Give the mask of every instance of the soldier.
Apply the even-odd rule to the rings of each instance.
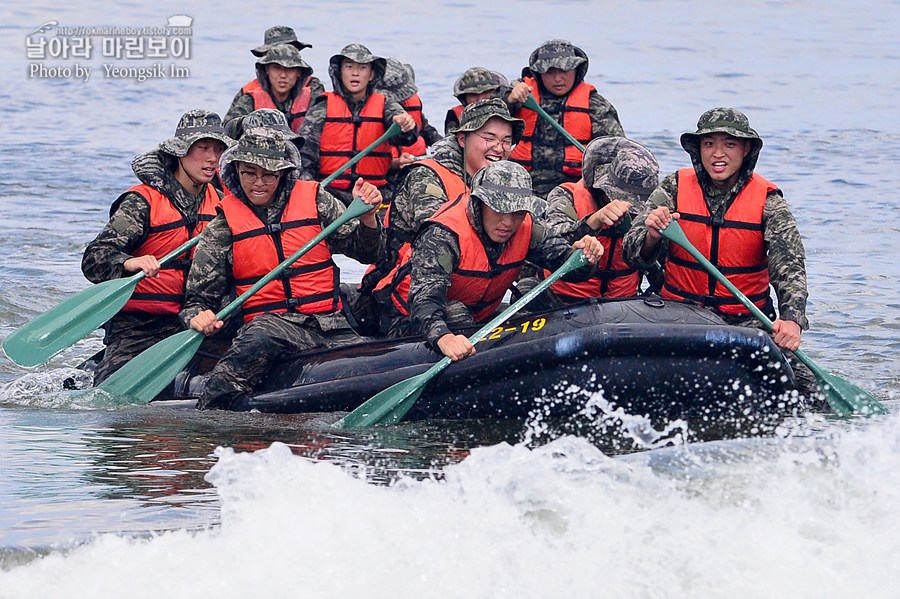
[[[465,194],[445,206],[429,219],[411,248],[402,258],[394,277],[392,296],[395,317],[389,334],[395,336],[414,334],[424,336],[431,345],[455,361],[474,354],[475,349],[466,337],[452,331],[483,323],[493,315],[526,259],[553,270],[562,265],[575,249],[581,248],[592,265],[602,256],[603,248],[595,237],[587,236],[571,245],[534,216],[543,213],[545,201],[533,195],[530,177],[523,167],[509,161],[500,161],[489,165],[473,176],[471,194]],[[583,280],[591,275],[592,267],[585,267],[567,275],[570,280]]]
[[[512,152],[511,160],[522,164],[531,173],[536,194],[545,198],[551,189],[566,181],[575,182],[581,177],[582,152],[563,137],[537,113],[521,106],[527,100],[529,95],[533,95],[541,107],[561,124],[583,146],[593,139],[603,136],[626,136],[616,110],[592,85],[584,81],[589,62],[585,51],[566,40],[554,39],[544,43],[531,53],[528,66],[522,70],[522,80],[513,82],[514,86],[507,99],[514,108],[513,113],[527,122],[522,142]]]
[[[512,147],[521,137],[525,122],[511,116],[505,104],[497,99],[477,101],[463,110],[461,122],[452,134],[434,146],[432,159],[421,160],[405,168],[401,173],[401,181],[385,220],[387,228],[386,254],[378,262],[377,267],[364,277],[361,290],[364,294],[372,292],[380,281],[383,288],[391,281],[382,279],[396,266],[403,245],[411,243],[422,224],[447,202],[454,200],[467,190],[470,179],[477,171],[493,162],[508,159]]]
[[[376,89],[387,97],[397,102],[413,117],[419,130],[419,135],[412,146],[392,147],[393,158],[390,170],[395,171],[413,162],[416,157],[425,154],[427,149],[442,138],[438,132],[428,121],[424,114],[422,102],[418,95],[415,83],[415,74],[411,65],[403,63],[393,58],[387,58],[385,74]]]
[[[587,145],[583,160],[582,179],[574,183],[565,183],[553,189],[548,196],[548,208],[544,216],[547,223],[558,233],[571,242],[588,235],[596,236],[604,248],[604,254],[593,277],[588,281],[577,283],[558,281],[528,307],[535,310],[556,307],[590,297],[629,297],[637,294],[640,281],[640,272],[625,262],[621,252],[622,240],[633,215],[642,207],[658,184],[659,165],[651,152],[642,145],[622,137],[605,137],[596,139]],[[551,272],[544,270],[539,277],[530,277],[517,282],[518,292],[525,293]]]
[[[458,126],[463,109],[470,104],[482,99],[497,98],[505,100],[511,90],[508,80],[500,73],[481,67],[472,67],[464,72],[454,83],[453,95],[459,100],[460,104],[449,109],[445,118],[444,128],[445,136]]]
[[[236,146],[221,157],[223,182],[236,193],[224,199],[198,246],[187,282],[185,304],[179,315],[183,324],[210,336],[223,326],[212,310],[232,293],[242,293],[344,213],[344,205],[315,181],[298,181],[299,151],[278,132],[263,127],[246,130]],[[284,352],[300,352],[321,347],[335,347],[360,340],[340,311],[339,273],[331,254],[340,252],[365,264],[374,260],[383,248],[380,225],[371,211],[356,220],[345,224],[295,262],[282,276],[260,290],[242,305],[243,323],[231,347],[214,368],[198,402],[198,408],[229,408],[239,398],[256,389],[273,361]],[[379,204],[382,197],[375,186],[358,179],[352,192],[370,204]]]
[[[374,55],[362,44],[349,44],[329,60],[329,71],[335,91],[324,93],[315,101],[298,133],[306,140],[301,150],[303,161],[300,177],[307,180],[323,180],[383,134],[395,122],[399,124],[403,133],[380,146],[329,184],[329,190],[347,205],[352,199],[350,192],[356,179],[362,178],[379,187],[384,187],[391,160],[390,145],[407,146],[414,144],[418,134],[415,120],[396,102],[373,90],[378,86],[385,73],[386,60]]]
[[[312,75],[313,69],[300,57],[300,51],[312,45],[298,41],[293,29],[285,26],[277,26],[266,30],[263,45],[252,49],[251,53],[260,58],[256,63],[257,78],[244,85],[234,98],[231,106],[225,116],[225,128],[234,139],[240,138],[237,119],[257,109],[268,108],[280,110],[285,116],[292,131],[297,131],[311,105],[325,90],[320,80]]]
[[[132,358],[157,342],[183,329],[176,315],[182,306],[185,276],[191,264],[190,253],[161,267],[158,260],[201,232],[214,214],[221,195],[211,184],[222,152],[234,142],[226,134],[219,115],[198,108],[185,113],[180,119],[173,137],[160,143],[158,149],[136,156],[132,163],[133,171],[141,183],[118,197],[110,208],[110,220],[96,238],[88,244],[83,254],[82,271],[87,279],[96,284],[143,271],[148,277],[139,282],[128,303],[105,326],[105,353],[94,374],[94,384],[98,385]]]
[[[773,339],[784,350],[795,350],[800,346],[801,331],[809,326],[806,315],[807,283],[804,248],[796,222],[780,189],[754,172],[763,142],[744,114],[732,108],[714,108],[701,115],[695,132],[684,133],[679,141],[692,160],[692,166],[667,176],[651,195],[624,239],[623,254],[628,263],[641,268],[664,256],[666,260],[663,297],[694,300],[720,315],[730,325],[763,328],[758,320],[681,247],[669,243],[660,233],[674,218],[679,220],[689,240],[774,322]],[[787,354],[803,389],[810,394],[816,386],[812,373],[791,355]],[[772,286],[778,300],[778,317],[769,292]]]

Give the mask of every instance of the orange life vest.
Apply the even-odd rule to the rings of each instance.
[[[400,147],[399,149],[392,145],[393,157],[399,157],[402,152],[410,153],[415,156],[420,156],[426,153],[427,149],[427,144],[422,135],[423,121],[422,103],[417,93],[401,103],[408,114],[413,117],[418,127],[420,133],[413,145]]]
[[[296,133],[297,132],[307,113],[310,104],[311,96],[311,89],[308,85],[311,75],[303,83],[298,92],[290,108],[290,113],[286,115],[287,120],[291,129]],[[241,88],[243,93],[251,95],[254,100],[254,110],[266,108],[279,110],[275,103],[271,94],[262,88],[258,80],[255,79]]]
[[[298,181],[292,191],[279,223],[265,225],[246,204],[233,195],[223,199],[220,205],[233,236],[233,276],[237,293],[243,293],[295,252],[322,230],[317,207],[318,181]],[[296,311],[310,314],[336,311],[342,309],[339,294],[339,272],[324,239],[295,262],[278,277],[263,287],[242,305],[243,319],[248,322],[260,313]]]
[[[446,198],[451,202],[468,192],[468,188],[462,178],[449,169],[433,159],[425,159],[416,163],[416,167],[427,167],[434,171],[439,178]],[[407,253],[411,244],[415,237],[415,233],[409,233],[390,226],[390,218],[393,204],[390,205],[384,217],[384,224],[387,229],[387,245],[389,249],[398,247],[398,260]],[[393,269],[374,286],[374,291],[379,291],[388,287],[392,282],[396,269],[396,264]],[[383,267],[382,273],[387,270],[387,266],[381,265],[371,265],[367,270],[360,287],[361,291],[366,288],[366,284],[372,283],[364,278],[379,267]]]
[[[357,118],[353,116],[343,98],[334,92],[324,92],[327,99],[327,113],[320,140],[320,177],[324,179],[336,171],[357,154],[386,132],[383,121],[384,115],[385,95],[372,92]],[[335,179],[330,185],[337,189],[348,190],[357,178],[361,178],[379,187],[384,186],[392,157],[390,145],[385,141],[373,151]]]
[[[729,207],[720,223],[711,218],[694,168],[678,170],[678,188],[676,208],[680,215],[680,224],[691,243],[761,310],[770,302],[768,262],[762,227],[762,217],[767,194],[777,189],[775,185],[755,173]],[[664,298],[690,299],[728,314],[749,314],[748,310],[686,251],[676,244],[670,243],[665,270],[665,281],[662,293]]]
[[[617,233],[617,227],[603,227],[596,236],[605,250],[594,276],[587,281],[575,283],[559,280],[550,287],[559,295],[575,298],[600,297],[630,297],[637,294],[640,275],[636,269],[629,266],[622,257],[621,248],[624,235]],[[583,180],[574,183],[568,182],[561,184],[573,194],[574,204],[578,218],[582,219],[596,212],[598,208],[590,192],[584,184]],[[551,272],[545,269],[543,273],[545,279]]]
[[[455,123],[454,127],[459,125],[460,120],[462,112],[466,106],[460,104],[449,109],[445,118],[445,127],[447,123]]]
[[[446,205],[428,220],[446,228],[458,237],[460,252],[460,262],[452,274],[447,294],[448,300],[460,301],[469,308],[475,321],[482,322],[488,319],[496,310],[511,285],[517,278],[529,249],[532,231],[532,217],[528,214],[522,224],[507,242],[496,263],[490,263],[481,240],[469,221],[466,212],[469,196],[465,194]],[[409,314],[408,296],[410,281],[409,260],[413,251],[409,248],[401,257],[394,279],[394,288],[391,296],[395,306],[405,315]]]
[[[215,215],[215,209],[219,201],[219,195],[212,185],[208,184],[198,212],[196,222],[192,223],[180,212],[164,194],[149,185],[141,184],[131,188],[125,193],[138,193],[150,204],[150,228],[146,239],[133,253],[134,257],[152,255],[159,259],[171,252],[201,232]],[[145,277],[137,285],[133,294],[121,310],[127,312],[145,312],[155,314],[177,314],[183,305],[185,278],[191,264],[192,251],[181,258],[177,258],[162,266],[157,277]],[[118,200],[111,209],[111,216],[118,204]]]
[[[585,147],[591,140],[592,128],[589,101],[590,93],[595,90],[593,86],[582,81],[570,90],[563,112],[557,121],[577,140]],[[525,130],[522,138],[511,152],[510,159],[523,165],[530,172],[533,166],[532,153],[537,122],[540,117],[536,111],[522,107],[517,116],[525,121]],[[551,145],[565,148],[563,171],[566,175],[581,178],[583,152],[561,135],[554,131],[555,138],[541,141],[541,145]],[[537,81],[531,77],[526,77],[522,80],[529,85],[536,100],[540,105],[540,93]]]

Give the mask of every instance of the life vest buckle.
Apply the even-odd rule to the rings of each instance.
[[[278,233],[282,232],[282,223],[274,223],[266,225],[266,229],[269,234]]]

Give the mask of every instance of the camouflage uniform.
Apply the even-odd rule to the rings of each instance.
[[[488,91],[492,92],[491,97],[506,101],[511,89],[508,80],[500,73],[481,67],[472,67],[464,72],[454,83],[453,94],[459,101],[461,105],[466,106],[465,95],[470,94],[480,94]],[[446,136],[459,125],[459,119],[455,111],[451,107],[445,118],[444,130]]]
[[[584,80],[589,62],[585,52],[567,41],[557,39],[546,42],[533,51],[529,59],[529,66],[523,69],[522,77],[531,77],[536,80],[541,91],[540,105],[551,117],[563,113],[568,96],[556,96],[544,89],[540,75],[553,67],[563,70],[577,70],[573,88]],[[574,181],[578,179],[567,175],[563,172],[564,146],[557,143],[561,135],[545,119],[538,117],[533,138],[531,174],[536,194],[545,197],[556,186],[566,181]],[[624,137],[625,133],[614,106],[594,89],[589,95],[589,110],[592,127],[591,139],[604,136],[615,136]],[[522,105],[515,105],[512,113],[517,115]],[[523,80],[519,79],[513,82],[513,87]]]
[[[360,340],[340,311],[311,314],[297,312],[261,314],[242,325],[232,346],[215,367],[198,403],[199,408],[228,408],[236,398],[252,392],[262,381],[271,363],[283,353],[335,347]],[[297,178],[296,169],[300,162],[299,153],[295,146],[286,142],[280,133],[264,129],[248,129],[236,147],[223,154],[220,167],[224,183],[266,224],[279,223]],[[234,290],[232,233],[223,214],[219,214],[209,223],[197,248],[187,282],[185,304],[179,316],[184,326],[190,326],[191,319],[205,309],[215,310]],[[370,228],[353,219],[326,238],[326,243],[332,254],[341,253],[364,263],[371,263],[384,248],[381,227]],[[285,170],[272,204],[264,207],[253,205],[244,194],[237,170],[238,161],[258,164],[268,170]],[[343,204],[321,187],[316,200],[320,223],[323,228],[335,221],[345,210]],[[272,158],[271,153],[280,154],[283,158]]]
[[[282,113],[286,115],[290,114],[292,105],[296,97],[300,92],[308,78],[306,85],[310,88],[310,107],[325,90],[321,81],[315,77],[310,77],[314,70],[301,57],[299,51],[294,45],[282,44],[275,44],[267,49],[262,55],[256,53],[266,45],[256,48],[252,52],[261,57],[256,63],[257,80],[263,90],[269,93],[273,102]],[[296,84],[290,91],[287,98],[282,102],[277,101],[271,90],[271,85],[266,70],[266,64],[280,64],[286,68],[300,68],[300,74]],[[229,109],[224,118],[226,131],[233,139],[238,139],[242,131],[240,123],[242,117],[254,111],[255,107],[255,101],[252,95],[244,92],[242,87],[235,96]]]
[[[134,157],[132,164],[133,171],[140,182],[156,189],[167,197],[175,208],[191,222],[191,229],[196,222],[198,211],[206,192],[205,186],[194,196],[176,180],[177,158],[185,156],[194,142],[206,138],[216,139],[229,145],[234,143],[225,135],[219,116],[206,110],[192,110],[181,117],[174,137],[161,143],[157,149]],[[133,275],[124,270],[124,264],[147,239],[150,228],[150,206],[147,200],[137,192],[126,192],[119,197],[111,208],[110,219],[104,228],[86,247],[82,261],[82,272],[89,281],[97,283]],[[183,329],[176,316],[131,311],[120,312],[105,325],[105,353],[94,374],[94,384],[98,385],[132,358],[157,342]]]
[[[410,316],[404,318],[394,307],[394,315],[388,335],[395,336],[414,334],[424,336],[433,346],[446,333],[476,324],[467,308],[458,301],[448,301],[447,296],[452,274],[458,267],[461,255],[458,236],[444,227],[427,223],[413,245],[413,251],[410,259],[411,275],[409,294]],[[500,161],[487,166],[474,176],[467,211],[469,220],[483,245],[490,261],[495,262],[505,249],[506,244],[493,242],[484,231],[481,214],[481,203],[502,214],[526,210],[533,216],[532,234],[526,259],[552,270],[559,268],[572,253],[572,246],[535,216],[545,209],[545,201],[531,194],[531,180],[525,168],[508,161]],[[593,266],[579,269],[566,276],[567,280],[575,281],[586,280],[595,271]]]
[[[401,104],[416,95],[418,90],[415,84],[415,74],[411,65],[403,63],[393,58],[387,58],[385,74],[379,82],[374,91],[384,94],[389,99]],[[427,146],[431,146],[442,139],[441,135],[428,121],[423,110],[421,114],[422,125],[419,134],[424,140]]]
[[[386,255],[378,262],[379,268],[364,279],[363,288],[369,290],[396,265],[399,251],[403,243],[411,242],[424,222],[448,201],[456,198],[448,198],[440,178],[434,170],[425,165],[414,163],[402,169],[400,182],[391,205],[386,245]],[[451,134],[432,148],[433,159],[468,183],[469,177],[465,171],[463,149],[457,140],[455,133],[468,133],[478,131],[492,118],[496,117],[510,122],[513,127],[513,142],[518,141],[524,129],[524,122],[511,116],[505,104],[495,99],[479,101],[467,107],[462,116],[462,121]]]
[[[705,112],[698,122],[698,131],[681,135],[681,144],[690,157],[711,216],[721,219],[753,174],[763,143],[743,113],[729,108],[717,108]],[[806,304],[808,296],[804,246],[795,220],[780,189],[767,194],[762,216],[763,236],[767,251],[770,283],[776,294],[780,318],[797,322],[804,331],[809,325],[806,315]],[[699,145],[700,135],[720,131],[733,136],[751,140],[751,149],[743,161],[736,184],[729,190],[720,189],[713,184],[701,162]],[[646,261],[640,257],[647,231],[646,220],[650,212],[658,206],[665,206],[675,213],[678,188],[677,173],[667,175],[650,196],[648,202],[637,215],[623,243],[623,255],[627,261],[639,268],[646,268],[649,262],[665,259],[669,243],[664,237],[653,254]],[[753,315],[730,315],[715,310],[729,325],[759,328],[765,328]],[[802,385],[807,389],[815,388],[814,376],[790,352],[786,352]]]
[[[582,178],[598,207],[602,208],[612,200],[620,200],[631,203],[629,214],[633,218],[646,202],[649,195],[658,185],[659,165],[651,152],[640,144],[622,137],[606,137],[596,139],[587,145],[583,158]],[[572,244],[587,235],[598,236],[606,226],[594,230],[587,222],[590,215],[579,219],[576,211],[573,194],[567,187],[557,186],[548,195],[548,207],[544,215],[546,223]],[[552,289],[548,289],[529,305],[530,310],[539,310],[561,306],[569,300],[556,294]],[[517,282],[516,286],[519,293],[525,294],[539,283],[539,277],[527,277]],[[661,278],[661,270],[654,263],[652,272]],[[619,224],[620,236],[628,229]],[[600,269],[604,263],[607,256],[601,257]]]
[[[344,47],[340,53],[331,57],[329,64],[329,72],[335,92],[343,98],[352,114],[358,116],[368,100],[371,92],[379,83],[385,72],[385,59],[373,55],[365,46],[358,44],[351,44]],[[309,110],[298,132],[305,142],[301,150],[302,164],[300,171],[300,178],[306,180],[323,180],[320,176],[320,141],[327,114],[327,96],[319,96]],[[368,87],[366,95],[361,101],[354,102],[345,91],[340,76],[340,69],[344,57],[359,63],[373,63],[375,77]],[[386,130],[392,125],[394,116],[406,113],[403,107],[388,97],[385,102],[383,123]],[[402,133],[391,139],[389,143],[398,147],[414,144],[419,134],[417,127],[411,131]],[[351,202],[350,192],[329,187],[329,191],[347,205]]]

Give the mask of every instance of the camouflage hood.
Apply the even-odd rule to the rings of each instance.
[[[290,27],[286,26],[274,26],[265,31],[263,45],[257,47],[251,50],[252,54],[258,57],[265,56],[267,52],[274,47],[282,44],[286,44],[295,47],[298,51],[311,47],[313,45],[299,41],[294,30]]]
[[[261,127],[273,129],[280,132],[285,138],[291,141],[296,145],[298,149],[303,145],[304,139],[289,128],[285,114],[279,110],[267,108],[261,108],[253,111],[237,119],[237,123],[235,127],[234,133],[237,138],[240,138],[244,131],[254,128]]]
[[[295,145],[287,141],[282,134],[272,129],[260,128],[247,129],[235,146],[224,152],[220,160],[220,175],[225,186],[243,201],[248,202],[246,195],[243,191],[237,169],[238,163],[246,162],[260,166],[268,171],[286,171],[282,177],[279,192],[289,181],[291,189],[297,178],[297,170],[301,163],[300,153]]]
[[[375,74],[373,81],[369,83],[368,90],[370,91],[380,87],[386,71],[386,59],[376,56],[370,52],[368,48],[361,44],[354,44],[346,45],[338,54],[330,57],[328,71],[333,85],[333,89],[337,92],[340,90],[342,97],[345,93],[340,75],[340,69],[343,59],[346,58],[358,63],[365,64],[371,63]]]
[[[587,188],[601,189],[608,198],[627,201],[637,208],[658,185],[659,166],[653,154],[642,145],[623,137],[600,137],[589,143],[585,150],[582,166],[583,179]]]
[[[706,188],[712,184],[701,162],[699,144],[701,135],[720,132],[736,137],[750,140],[751,144],[750,150],[743,160],[740,172],[740,182],[747,182],[755,169],[763,143],[757,132],[750,127],[748,117],[736,109],[720,107],[709,110],[702,114],[698,122],[696,131],[682,134],[680,141],[683,148],[690,156],[695,170],[702,185]]]
[[[313,68],[302,59],[298,50],[292,46],[282,45],[274,48],[256,62],[255,66],[257,75],[257,79],[263,89],[271,94],[272,88],[266,70],[266,65],[271,64],[278,64],[286,68],[300,68],[300,73],[297,82],[290,94],[291,96],[295,95],[313,73]]]
[[[374,89],[378,92],[399,103],[401,103],[407,100],[417,93],[417,88],[415,84],[415,74],[411,65],[403,63],[393,58],[387,58],[385,74],[379,83]]]
[[[553,39],[545,42],[533,51],[529,58],[529,66],[522,69],[522,77],[532,77],[541,82],[539,75],[545,73],[551,68],[555,67],[565,71],[576,69],[575,86],[584,80],[589,66],[589,59],[584,51],[567,40],[559,39]]]
[[[531,176],[525,168],[518,164],[508,160],[495,162],[481,169],[473,176],[471,184],[471,198],[476,198],[498,213],[505,214],[522,211],[527,211],[534,217],[542,216],[546,208],[546,201],[533,194]],[[470,205],[475,206],[470,199]]]
[[[495,90],[502,86],[509,86],[508,80],[501,74],[497,72],[489,70],[483,67],[472,67],[464,72],[456,81],[453,88],[453,95],[458,99],[460,103],[464,103],[464,96],[467,94],[478,94]]]
[[[234,142],[226,133],[219,115],[211,111],[203,109],[193,109],[182,115],[176,128],[174,136],[160,143],[158,149],[175,157],[182,157],[186,155],[194,143],[202,139],[212,139],[220,141],[227,147],[233,146]]]
[[[178,158],[161,150],[157,149],[135,156],[132,162],[132,170],[140,182],[153,188],[168,197],[183,214],[194,214],[199,206],[199,201],[197,197],[193,197],[175,178],[175,172],[178,166]],[[118,199],[109,210],[111,216],[118,204]]]

